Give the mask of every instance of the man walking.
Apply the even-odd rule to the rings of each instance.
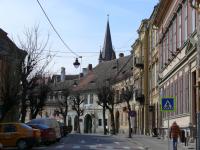
[[[173,150],[177,150],[177,142],[178,138],[180,135],[180,129],[176,122],[174,121],[170,129],[170,135],[169,135],[171,140],[172,137],[173,141]]]

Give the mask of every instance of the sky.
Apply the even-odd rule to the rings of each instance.
[[[122,52],[126,55],[130,55],[131,46],[138,36],[137,31],[141,23],[142,19],[149,18],[152,12],[154,7],[158,2],[158,0],[39,0],[56,29],[58,31],[62,38],[73,51],[80,56],[82,56],[82,60],[79,59],[81,66],[77,69],[72,65],[77,56],[73,54],[64,46],[51,27],[41,10],[36,0],[0,0],[0,28],[7,32],[9,37],[13,39],[15,43],[19,46],[18,37],[22,37],[25,30],[39,24],[40,36],[41,41],[47,38],[48,33],[50,37],[48,48],[52,51],[51,54],[55,56],[47,68],[51,74],[60,74],[61,70],[61,67],[65,67],[66,74],[79,74],[82,68],[86,68],[90,63],[95,67],[98,63],[99,52],[103,45],[107,20],[107,14],[109,14],[109,20],[113,46],[117,56]]]

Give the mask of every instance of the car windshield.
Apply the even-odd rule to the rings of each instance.
[[[44,120],[42,119],[34,119],[30,121],[26,124],[44,124]]]
[[[46,125],[42,124],[27,124],[30,126],[34,128],[41,129],[47,129],[50,128]]]
[[[28,129],[33,129],[31,127],[25,124],[21,124],[20,123],[21,127]]]

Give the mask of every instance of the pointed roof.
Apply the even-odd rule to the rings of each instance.
[[[99,58],[99,62],[101,62],[103,60],[102,55],[101,49],[100,51]]]
[[[115,57],[113,59],[113,55],[114,57],[115,55],[114,49],[113,51],[111,36],[109,23],[109,19],[108,18],[107,24],[105,36],[104,40],[104,44],[103,48],[102,55],[104,61],[108,61],[117,58]]]

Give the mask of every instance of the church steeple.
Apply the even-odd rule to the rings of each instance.
[[[99,63],[101,63],[103,61],[101,49],[100,50],[99,59]]]
[[[116,56],[112,46],[111,33],[110,33],[109,18],[109,14],[108,17],[106,31],[104,41],[103,49],[102,51],[102,55],[103,61],[109,61],[113,59],[116,59]]]

